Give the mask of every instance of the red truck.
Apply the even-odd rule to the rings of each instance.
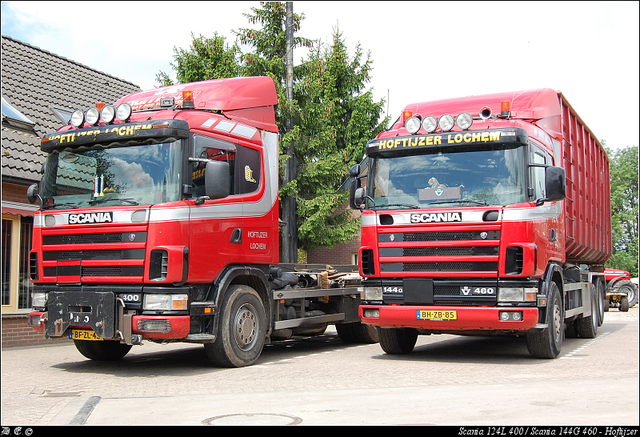
[[[366,170],[357,165],[352,168],[351,206],[362,210],[362,237],[359,255],[362,279],[361,321],[379,328],[380,345],[387,354],[412,352],[419,334],[512,335],[526,337],[527,348],[533,357],[553,358],[559,355],[565,334],[592,338],[603,321],[604,264],[612,252],[610,222],[609,161],[602,146],[561,93],[548,89],[478,96],[408,105],[393,126],[366,145]]]
[[[278,134],[273,107],[278,103],[273,80],[265,76],[196,82],[155,89],[126,96],[111,105],[99,104],[94,108],[74,112],[69,125],[43,137],[41,147],[48,154],[40,185],[34,184],[28,190],[28,199],[41,205],[34,218],[33,248],[30,254],[30,274],[34,287],[30,325],[48,337],[70,336],[83,356],[97,360],[119,359],[144,340],[159,342],[183,341],[203,344],[208,357],[216,364],[232,367],[254,364],[266,342],[294,334],[322,332],[328,323],[335,323],[340,337],[349,341],[375,341],[375,330],[359,323],[358,268],[290,265],[279,265]]]

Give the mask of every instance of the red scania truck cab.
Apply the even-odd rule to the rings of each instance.
[[[274,84],[268,76],[207,81],[163,87],[126,96],[112,104],[73,113],[70,124],[43,138],[41,148],[48,154],[41,183],[30,187],[27,197],[41,205],[34,218],[33,248],[30,254],[30,275],[34,285],[30,325],[48,337],[70,336],[83,356],[99,360],[119,359],[144,340],[161,342],[182,341],[204,344],[208,357],[222,366],[242,366],[254,363],[267,340],[299,328],[310,329],[331,322],[343,324],[339,331],[357,331],[359,294],[345,279],[336,287],[323,290],[278,290],[283,267],[279,266],[278,137],[274,108],[278,101]],[[320,286],[308,273],[293,276],[305,278],[307,289]]]
[[[554,358],[560,353],[566,325],[568,335],[594,337],[603,318],[604,264],[611,254],[608,159],[601,145],[560,93],[547,89],[410,104],[404,110],[401,119],[366,146],[366,171],[357,165],[353,167],[352,207],[362,209],[360,267],[363,278],[360,314],[363,323],[379,327],[380,344],[387,353],[410,353],[419,334],[500,334],[526,336],[529,352],[536,357]]]

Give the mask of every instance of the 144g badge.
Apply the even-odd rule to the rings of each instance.
[[[496,289],[492,287],[473,287],[465,286],[460,288],[460,294],[465,296],[469,296],[471,295],[475,296],[479,295],[484,296],[492,296],[496,294]]]

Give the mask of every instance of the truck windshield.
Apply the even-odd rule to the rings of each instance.
[[[369,208],[379,209],[396,208],[415,208],[490,205],[507,205],[526,201],[525,164],[525,147],[503,146],[494,146],[489,149],[447,148],[435,149],[429,154],[375,156],[372,161],[367,190]]]
[[[44,209],[86,208],[96,205],[146,205],[179,200],[181,175],[181,141],[121,147],[94,146],[53,152],[48,156],[45,166],[41,189]]]

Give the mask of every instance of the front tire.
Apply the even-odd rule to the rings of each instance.
[[[405,328],[379,328],[378,333],[380,344],[383,350],[388,354],[406,354],[412,352],[416,343],[418,334],[416,330]]]
[[[564,337],[564,315],[559,288],[555,282],[551,282],[547,299],[547,327],[539,331],[534,331],[527,333],[526,340],[528,349],[532,357],[550,359],[555,358],[559,355],[562,345]]]
[[[101,341],[73,340],[78,351],[87,358],[97,361],[113,361],[118,360],[125,356],[131,349],[132,345],[123,344],[118,341],[111,341],[107,340]]]
[[[208,343],[204,345],[207,356],[214,364],[224,367],[241,367],[251,365],[257,360],[261,353],[265,343],[266,326],[267,322],[263,303],[257,292],[251,287],[244,285],[235,285],[228,289],[221,305],[217,339],[214,343]]]

